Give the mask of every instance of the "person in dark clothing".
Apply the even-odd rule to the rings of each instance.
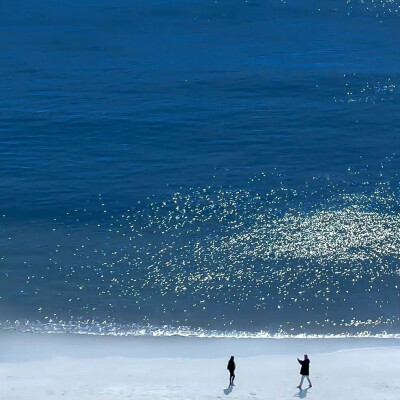
[[[301,368],[300,373],[302,375],[301,380],[299,386],[296,387],[302,390],[302,385],[305,377],[306,378],[307,378],[309,384],[308,388],[312,388],[312,384],[309,378],[309,367],[310,361],[308,357],[308,355],[304,355],[304,360],[299,360],[301,359],[297,358],[298,362],[301,364]]]
[[[227,370],[229,370],[230,374],[230,381],[229,386],[233,386],[234,384],[235,375],[234,370],[235,372],[236,366],[234,360],[234,356],[231,356],[230,360],[229,361],[227,366]]]

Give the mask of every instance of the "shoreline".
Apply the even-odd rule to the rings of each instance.
[[[121,356],[132,358],[154,358],[155,353],[160,358],[225,358],[227,353],[232,352],[244,358],[279,355],[296,355],[305,351],[315,355],[325,355],[339,352],[357,350],[371,350],[383,348],[400,348],[400,338],[379,338],[371,337],[349,338],[266,338],[214,338],[169,336],[165,337],[141,336],[121,336],[66,334],[48,334],[9,332],[0,332],[0,363],[19,359],[25,361],[58,357],[85,357],[94,358],[98,357]]]

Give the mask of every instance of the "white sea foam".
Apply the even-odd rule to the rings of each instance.
[[[390,333],[383,331],[379,333],[372,333],[369,331],[361,331],[354,333],[337,333],[339,334],[327,333],[322,334],[314,333],[310,333],[292,334],[282,331],[274,333],[261,330],[256,332],[252,332],[236,330],[224,331],[199,328],[193,328],[185,326],[175,327],[165,325],[159,327],[150,325],[130,324],[124,325],[104,322],[100,323],[92,322],[52,322],[44,323],[36,321],[7,321],[0,324],[0,330],[26,333],[49,334],[70,334],[87,335],[110,336],[126,336],[141,337],[145,336],[158,337],[170,337],[174,336],[187,337],[210,338],[262,339],[283,339],[287,338],[296,339],[306,339],[369,338],[392,339],[400,339],[400,334],[396,333]]]

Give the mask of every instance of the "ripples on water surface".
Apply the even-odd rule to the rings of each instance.
[[[7,35],[0,70],[2,74],[0,194],[1,204],[0,327],[33,332],[68,332],[102,334],[227,336],[244,337],[323,335],[396,335],[399,322],[400,183],[399,176],[399,1],[314,1],[299,5],[293,1],[250,2],[130,2],[121,0],[112,4],[106,1],[63,4],[39,2],[36,10],[4,6],[0,21]]]

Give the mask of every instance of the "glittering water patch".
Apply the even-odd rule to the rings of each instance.
[[[346,179],[316,178],[299,188],[289,187],[272,174],[266,174],[253,178],[246,189],[216,187],[192,188],[175,192],[163,200],[150,198],[127,209],[116,211],[101,198],[99,210],[78,209],[55,221],[51,230],[44,232],[49,248],[46,264],[32,268],[32,260],[20,271],[21,285],[20,295],[29,298],[30,307],[37,307],[32,319],[53,326],[72,326],[78,321],[104,321],[104,329],[120,325],[198,327],[207,331],[268,332],[272,335],[281,331],[288,335],[315,334],[377,334],[396,331],[399,320],[397,311],[400,245],[400,193],[397,175],[387,176],[381,172],[372,176],[349,169]],[[2,298],[12,297],[4,288]]]
[[[400,99],[400,80],[399,76],[387,77],[372,77],[366,81],[357,76],[357,74],[344,74],[345,86],[345,94],[342,96],[334,97],[335,102],[348,103],[367,103],[390,102],[398,102]]]
[[[353,11],[365,11],[373,15],[378,18],[385,16],[389,16],[393,15],[396,16],[400,14],[400,2],[397,0],[347,0],[346,3],[349,8],[349,14]]]
[[[279,0],[279,4],[285,7],[297,7],[307,9],[314,13],[337,13],[344,14],[350,17],[359,16],[368,16],[376,18],[380,21],[384,18],[393,17],[398,17],[400,14],[400,4],[399,0],[354,0],[338,1],[334,0],[322,1],[311,1],[299,4],[300,3],[293,0]]]

